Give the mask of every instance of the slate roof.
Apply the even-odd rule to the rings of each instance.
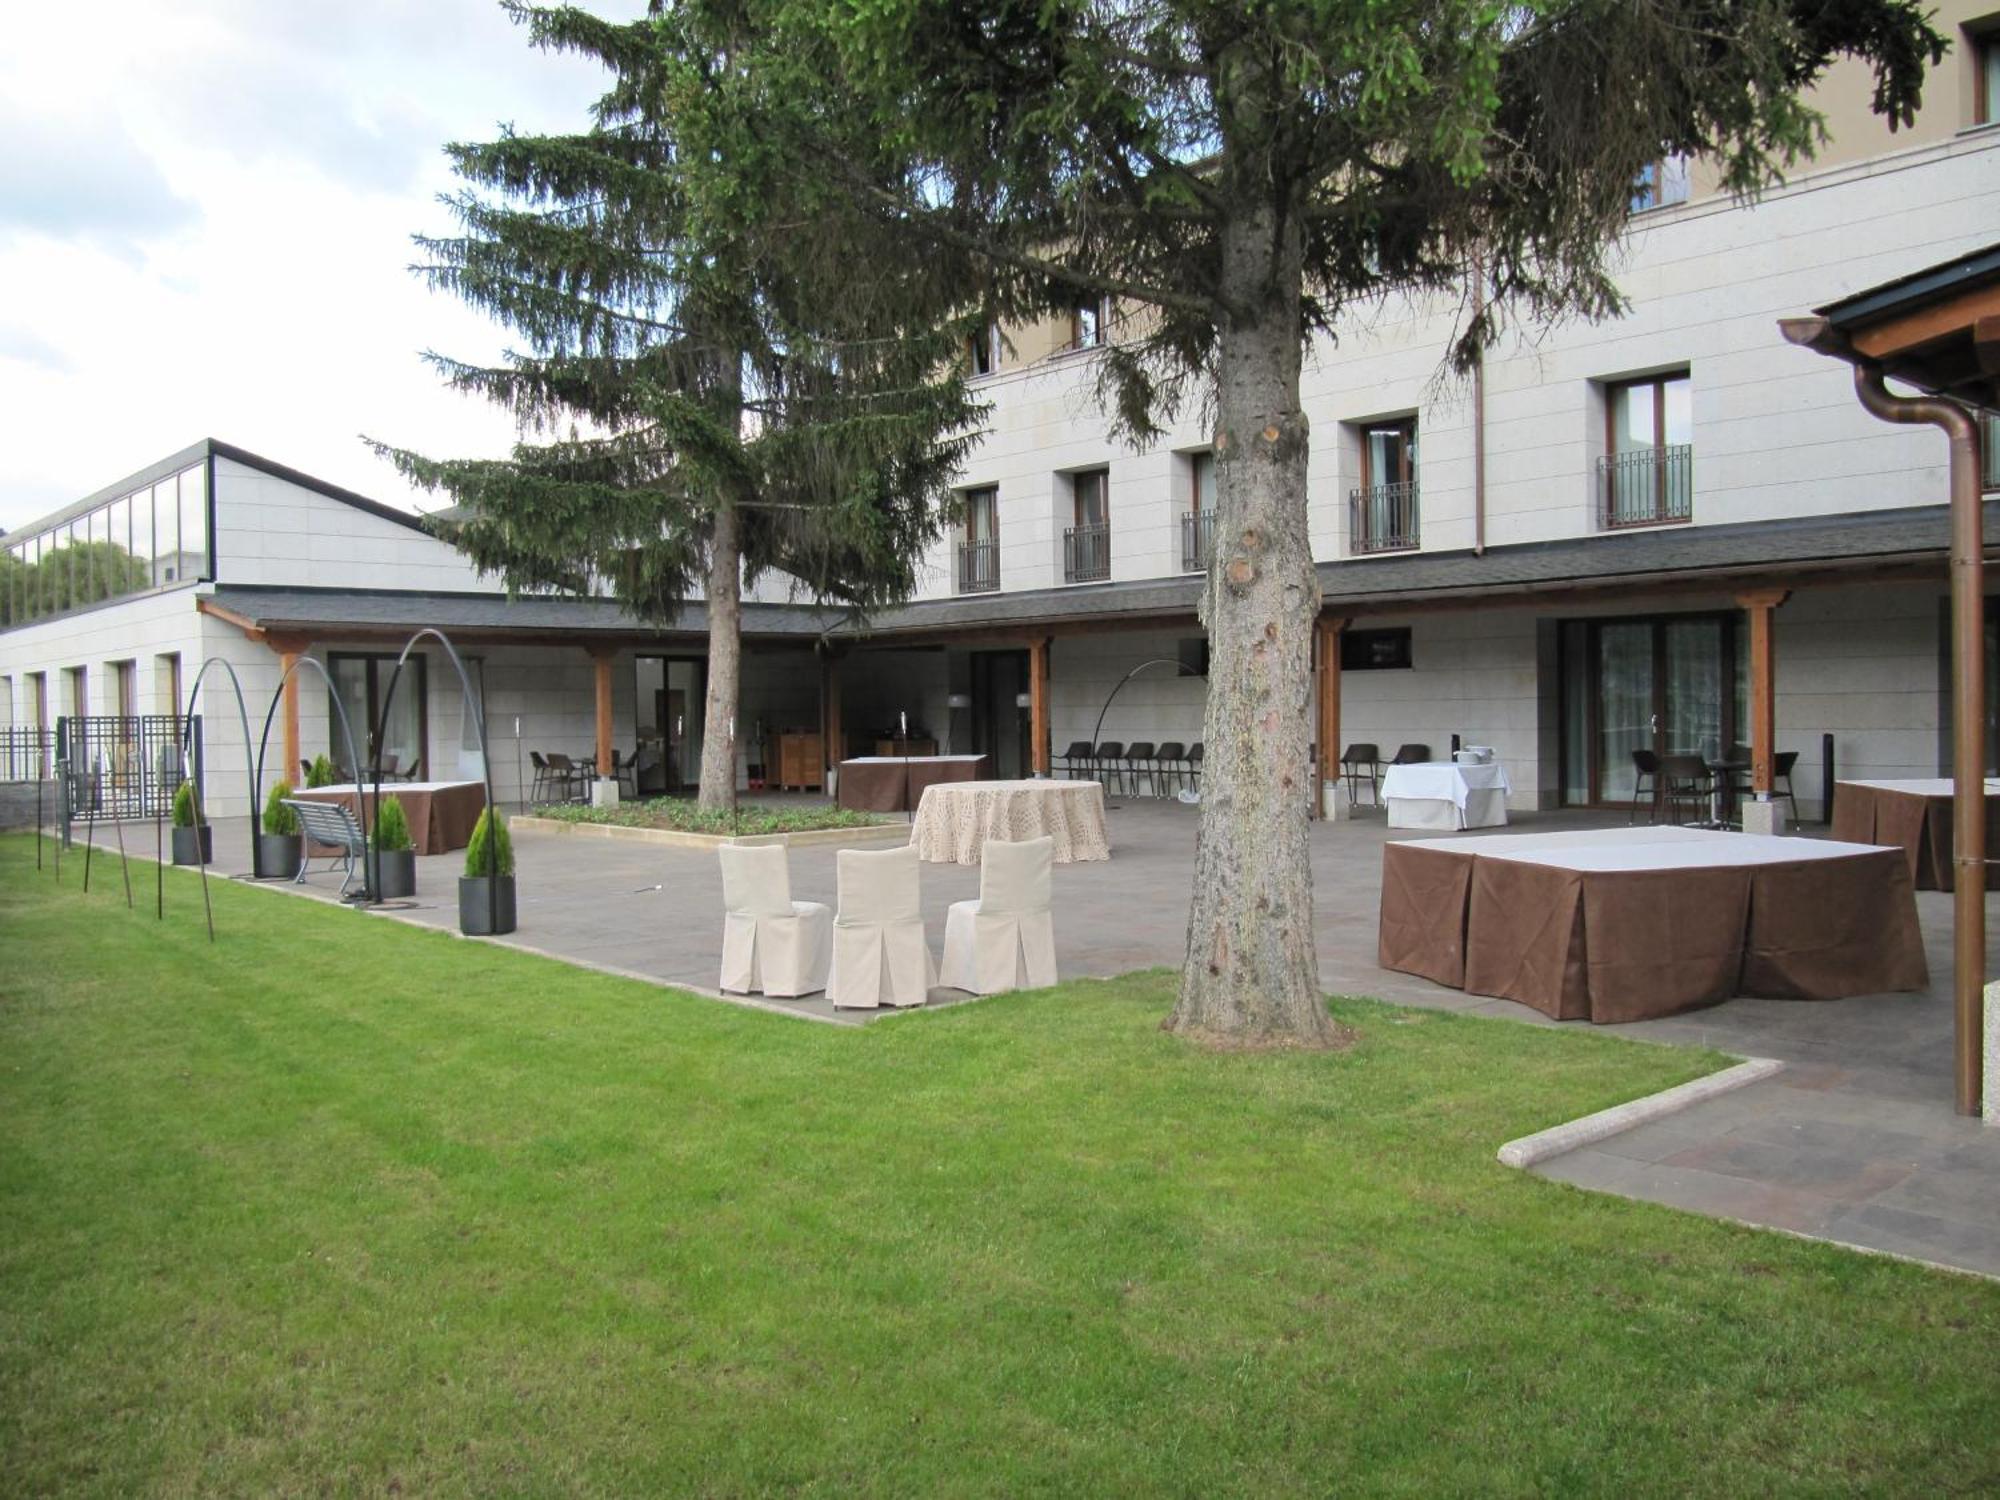
[[[1834,575],[1880,564],[1937,564],[1940,578],[1949,547],[1947,507],[1938,506],[1723,525],[1677,526],[1494,548],[1485,551],[1421,552],[1325,562],[1318,567],[1326,607],[1375,614],[1426,601],[1501,599],[1515,595],[1713,579],[1719,586],[1746,579]],[[364,630],[412,630],[423,625],[471,631],[561,635],[703,635],[708,627],[705,606],[691,602],[669,629],[649,627],[610,601],[475,594],[265,588],[221,585],[211,595],[217,604],[268,629],[322,631],[341,626]],[[1017,630],[1068,623],[1193,619],[1204,579],[1188,576],[924,600],[876,615],[864,628],[839,609],[746,603],[742,611],[746,638],[807,641],[824,634],[882,637]],[[2000,517],[2000,502],[1987,502],[1989,536]]]

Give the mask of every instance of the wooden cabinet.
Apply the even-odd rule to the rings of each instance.
[[[821,790],[824,786],[823,738],[819,733],[782,732],[773,736],[776,779],[780,789]]]
[[[903,739],[890,738],[877,740],[872,754],[879,757],[928,757],[937,755],[937,742],[933,739]]]

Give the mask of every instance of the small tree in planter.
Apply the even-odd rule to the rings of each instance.
[[[197,823],[197,801],[192,783],[184,780],[174,795],[171,811],[172,833],[172,862],[177,865],[197,865],[212,862],[212,829],[206,822]]]
[[[290,879],[297,875],[302,857],[302,841],[297,816],[283,801],[293,795],[292,784],[282,779],[271,788],[262,816],[262,830],[254,843],[254,875],[261,879]]]
[[[391,794],[382,800],[369,836],[372,847],[368,854],[368,884],[379,899],[401,899],[415,895],[415,855],[413,839],[402,804],[397,796]]]
[[[459,880],[460,930],[467,935],[500,935],[514,931],[516,923],[514,860],[511,839],[505,824],[490,807],[481,813],[468,845],[464,876]]]
[[[327,754],[322,753],[315,756],[307,769],[305,784],[308,789],[316,789],[335,785],[338,780],[338,773]]]

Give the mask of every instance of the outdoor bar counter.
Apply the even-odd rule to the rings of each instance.
[[[1428,978],[1446,986],[1522,1002],[1555,1019],[1627,1022],[1713,1004],[1737,995],[1815,1000],[1926,987],[1927,970],[1909,872],[1901,850],[1830,841],[1659,827],[1399,842],[1385,844],[1378,949],[1383,967]]]

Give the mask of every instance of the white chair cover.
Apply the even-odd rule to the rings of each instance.
[[[988,995],[1013,989],[1047,987],[1057,982],[1051,911],[1052,838],[1044,837],[1020,842],[988,841],[981,850],[981,893],[978,900],[953,903],[948,911],[941,977],[943,986]]]
[[[723,991],[795,998],[827,987],[832,944],[832,914],[825,904],[790,900],[787,849],[782,845],[756,846],[723,845],[719,850],[723,878],[725,921],[720,987]]]
[[[910,1007],[925,1004],[937,972],[925,938],[920,906],[920,864],[915,847],[882,851],[842,850],[837,853],[838,912],[834,920],[832,964],[827,993],[836,1008]]]

